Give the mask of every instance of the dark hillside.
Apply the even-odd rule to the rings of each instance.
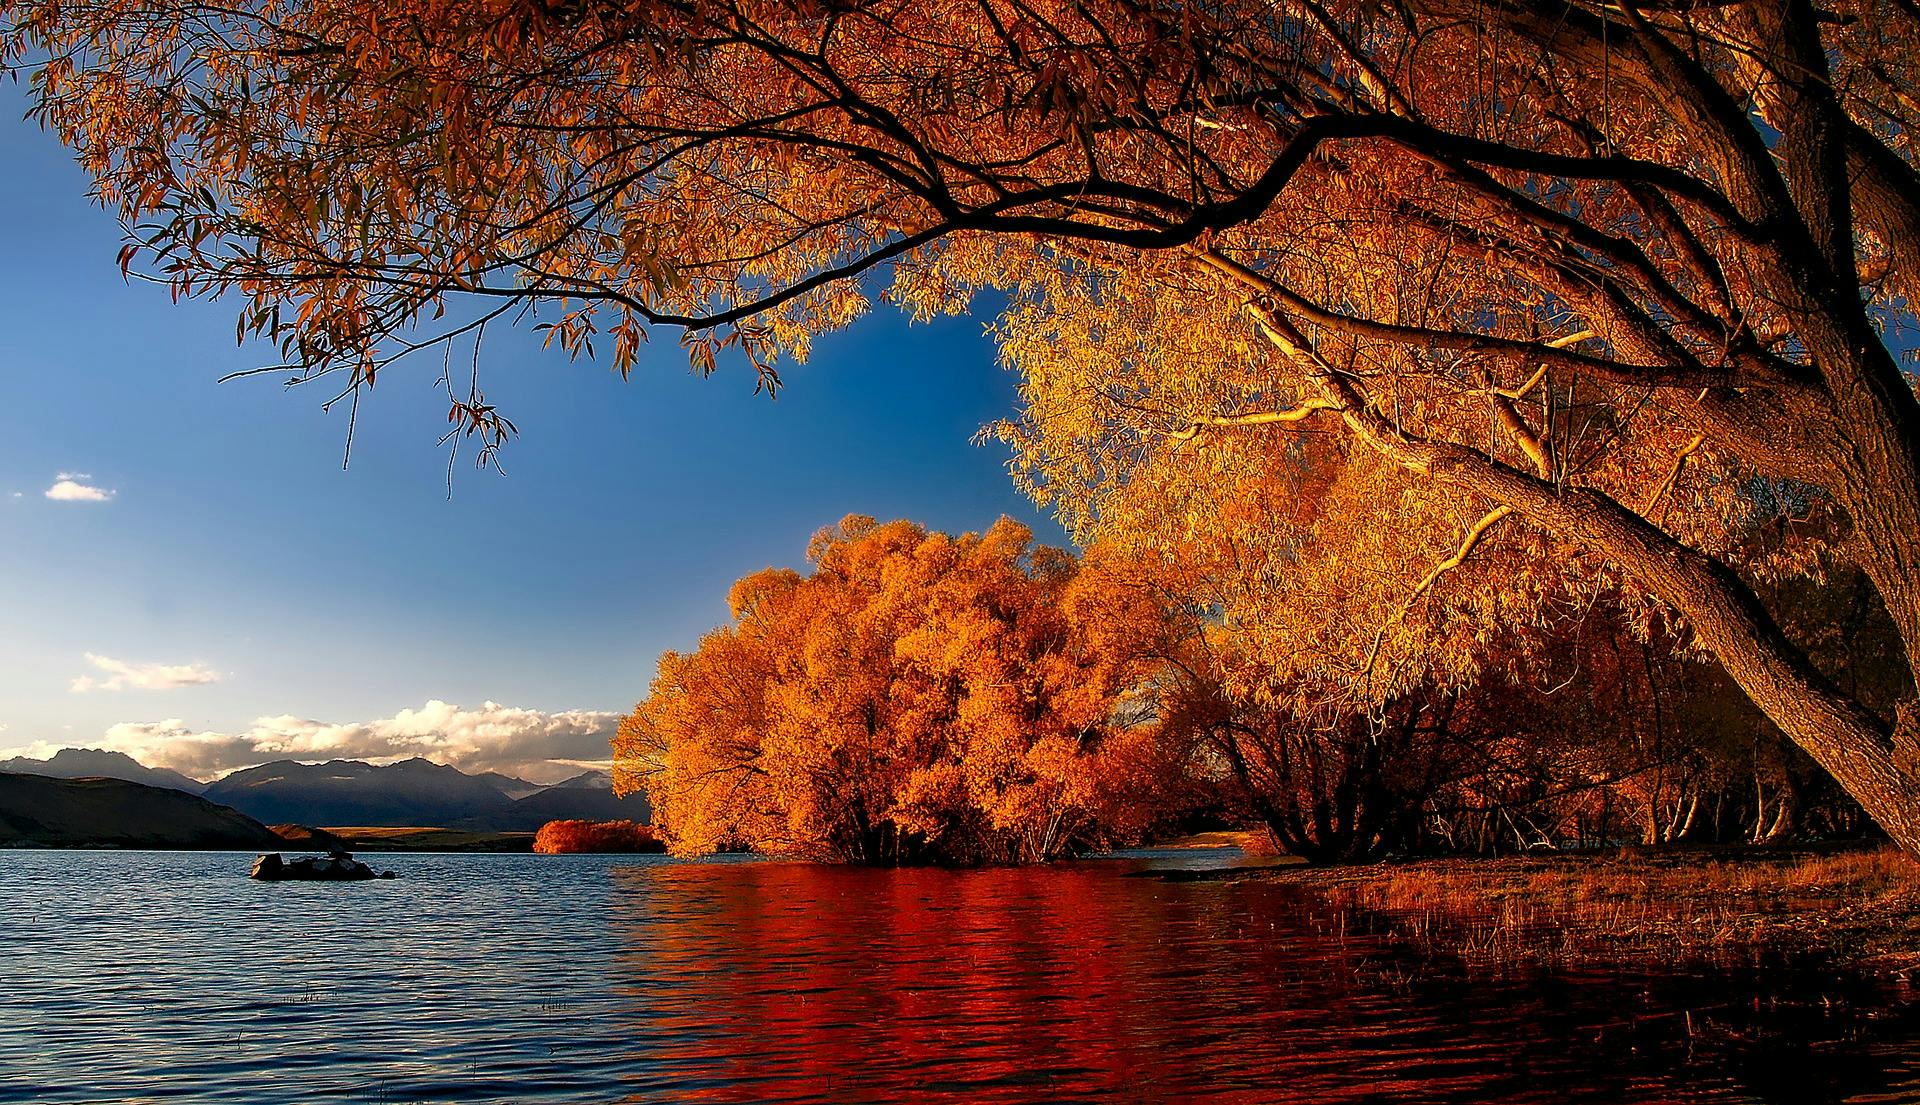
[[[262,824],[234,810],[180,791],[110,778],[61,779],[31,774],[0,773],[0,846],[96,847],[274,850],[284,847],[283,840]]]

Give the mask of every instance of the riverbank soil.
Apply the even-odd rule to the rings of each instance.
[[[1484,859],[1448,859],[1357,867],[1267,869],[1247,877],[1287,880],[1315,888],[1334,905],[1376,918],[1394,935],[1431,951],[1483,965],[1564,965],[1632,960],[1752,962],[1784,954],[1813,955],[1840,967],[1898,980],[1920,982],[1920,861],[1888,846],[1839,849],[1690,849]]]

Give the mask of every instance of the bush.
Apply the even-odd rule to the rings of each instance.
[[[538,830],[533,847],[534,852],[545,854],[584,853],[658,853],[666,851],[665,846],[654,834],[649,826],[626,820],[599,822],[587,820],[559,820],[546,823]]]

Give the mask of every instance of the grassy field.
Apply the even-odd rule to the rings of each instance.
[[[1853,967],[1903,978],[1920,973],[1920,861],[1889,847],[1845,850],[1695,850],[1495,859],[1438,860],[1364,867],[1271,869],[1246,876],[1281,879],[1314,887],[1335,905],[1354,911],[1433,953],[1457,956],[1473,964],[1559,964],[1634,959],[1742,961],[1780,952],[1816,953]]]
[[[531,832],[480,832],[428,827],[326,827],[322,831],[342,840],[349,850],[370,852],[389,851],[479,852],[531,852],[535,834]]]

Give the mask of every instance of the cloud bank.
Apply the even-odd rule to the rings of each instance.
[[[538,782],[553,782],[589,767],[605,767],[610,756],[610,741],[620,716],[611,712],[582,710],[547,712],[486,702],[471,710],[435,699],[416,709],[403,709],[393,716],[364,722],[332,723],[286,715],[258,718],[242,733],[192,730],[179,719],[113,725],[100,746],[125,753],[149,766],[170,768],[202,780],[237,769],[279,759],[320,760],[340,758],[383,762],[420,756],[470,772],[499,771]]]
[[[70,685],[71,692],[80,693],[97,690],[115,691],[127,689],[168,690],[214,683],[221,679],[219,673],[200,664],[171,665],[152,663],[144,664],[128,662],[97,654],[87,653],[83,657],[106,676],[79,676]]]
[[[16,758],[22,758],[38,760],[47,760],[60,750],[70,746],[42,740],[37,740],[28,744],[10,747],[0,748],[0,761]]]
[[[72,472],[59,472],[55,481],[43,494],[49,500],[68,502],[107,502],[117,495],[116,490],[98,487],[88,482],[92,478],[88,473]]]

